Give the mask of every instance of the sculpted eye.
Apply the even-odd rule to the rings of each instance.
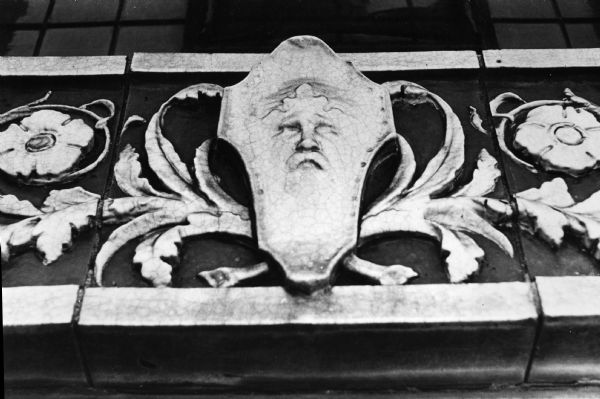
[[[278,131],[274,136],[277,136],[287,131],[287,132],[298,133],[302,132],[302,127],[300,123],[301,122],[290,122],[286,123],[279,124]]]
[[[330,134],[337,135],[339,134],[333,125],[324,122],[320,122],[315,128],[315,132],[319,134]]]

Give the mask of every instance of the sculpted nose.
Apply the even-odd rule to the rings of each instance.
[[[296,151],[302,152],[319,151],[320,149],[319,143],[315,140],[314,136],[310,135],[311,136],[304,136],[303,134],[303,136],[296,146]]]

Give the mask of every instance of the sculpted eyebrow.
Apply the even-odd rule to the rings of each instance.
[[[340,135],[339,134],[335,126],[329,123],[324,122],[320,122],[315,126],[315,130],[318,130],[322,128],[326,128],[329,129],[329,133],[336,135]],[[321,133],[323,132],[318,132]]]
[[[300,123],[297,119],[295,121],[294,118],[288,117],[283,120],[277,127],[277,132],[271,137],[275,137],[280,135],[283,133],[285,129],[289,129],[301,131],[302,127]]]
[[[280,124],[279,126],[280,130],[285,128],[298,130],[302,130],[302,126],[300,122],[296,120],[297,121],[293,121],[287,122],[285,121]]]

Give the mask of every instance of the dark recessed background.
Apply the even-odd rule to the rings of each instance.
[[[398,51],[453,49],[598,47],[600,43],[600,0],[287,0],[284,7],[280,0],[0,0],[0,55],[17,56],[48,55],[103,55],[139,52],[267,52],[289,36],[309,34],[320,36],[338,52]]]

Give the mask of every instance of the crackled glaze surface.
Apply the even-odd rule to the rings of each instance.
[[[114,115],[114,103],[108,100],[102,99],[77,107],[62,105],[42,104],[53,94],[49,91],[43,98],[0,114],[0,124],[7,124],[6,129],[0,131],[0,171],[6,175],[28,185],[39,185],[68,182],[76,179],[93,170],[107,155],[110,145],[110,136],[107,123]],[[92,150],[98,140],[95,136],[95,129],[104,133],[103,149],[95,159],[84,164],[85,158]],[[101,117],[87,108],[93,105],[98,105],[108,111],[108,116]],[[90,126],[82,118],[94,120],[94,124]]]
[[[225,90],[219,135],[234,145],[240,153],[248,172],[253,194],[258,245],[269,252],[282,266],[288,278],[298,283],[307,280],[314,284],[328,285],[332,269],[343,256],[356,246],[361,192],[368,166],[377,150],[394,132],[389,96],[384,88],[368,80],[351,65],[339,58],[318,39],[298,38],[285,42],[256,66],[242,82]]]
[[[195,84],[176,93],[147,121],[142,158],[134,146],[124,145],[115,165],[115,182],[126,196],[102,200],[98,210],[98,196],[79,187],[53,191],[41,207],[11,195],[1,196],[2,212],[23,220],[3,227],[0,233],[3,260],[8,260],[23,248],[35,246],[48,264],[58,259],[72,238],[73,231],[89,229],[99,216],[104,224],[120,224],[103,243],[95,260],[96,282],[102,286],[105,267],[113,256],[130,241],[137,241],[133,262],[140,265],[141,275],[155,286],[171,286],[173,267],[180,263],[183,242],[193,237],[216,233],[247,238],[266,257],[244,267],[224,266],[202,271],[199,276],[215,287],[228,287],[270,271],[274,267],[280,268],[288,286],[310,292],[330,286],[339,267],[383,285],[405,284],[419,276],[413,269],[402,264],[384,265],[359,258],[358,247],[379,237],[399,233],[422,236],[439,243],[449,282],[466,282],[477,273],[486,254],[477,236],[483,237],[512,257],[513,245],[500,228],[518,220],[518,227],[539,236],[552,245],[561,245],[566,234],[572,234],[580,246],[598,258],[598,193],[582,201],[572,199],[562,179],[523,191],[515,196],[521,213],[516,214],[508,199],[487,197],[495,191],[500,174],[495,157],[484,149],[465,153],[465,136],[460,119],[445,100],[418,84],[399,80],[376,85],[315,37],[302,36],[289,39],[258,63],[241,83],[226,88],[210,83]],[[207,101],[222,98],[219,124],[216,134],[196,147],[191,169],[164,133],[165,120],[177,104]],[[420,158],[394,121],[392,103],[409,108],[429,105],[443,122],[441,143],[426,160]],[[244,171],[248,175],[251,199],[241,203],[222,187],[220,179],[211,169],[210,160],[224,140],[239,154]],[[361,202],[365,184],[379,149],[389,143],[400,160],[386,189],[361,211]],[[123,132],[144,119],[133,116],[125,124]],[[462,175],[466,163],[477,161],[472,174]],[[569,101],[587,107],[582,99],[570,95]],[[484,131],[481,118],[478,122],[472,117],[478,131]]]
[[[562,101],[544,100],[527,103],[514,93],[505,93],[495,98],[490,104],[496,117],[506,118],[499,124],[498,131],[501,147],[506,154],[521,165],[535,172],[536,168],[548,172],[560,172],[577,177],[600,166],[600,107],[583,98],[577,96],[569,89],[564,90],[565,97]],[[513,147],[535,162],[535,166],[511,150],[505,141],[514,129]],[[523,104],[506,114],[497,113],[498,108],[511,101]]]
[[[0,152],[0,170],[14,177],[21,176],[26,179],[34,174],[46,179],[60,175],[72,169],[76,164],[89,150],[93,142],[93,130],[80,119],[72,119],[66,114],[51,110],[43,110],[35,112],[30,116],[23,119],[19,125],[11,124],[8,129],[0,133],[2,137]]]

